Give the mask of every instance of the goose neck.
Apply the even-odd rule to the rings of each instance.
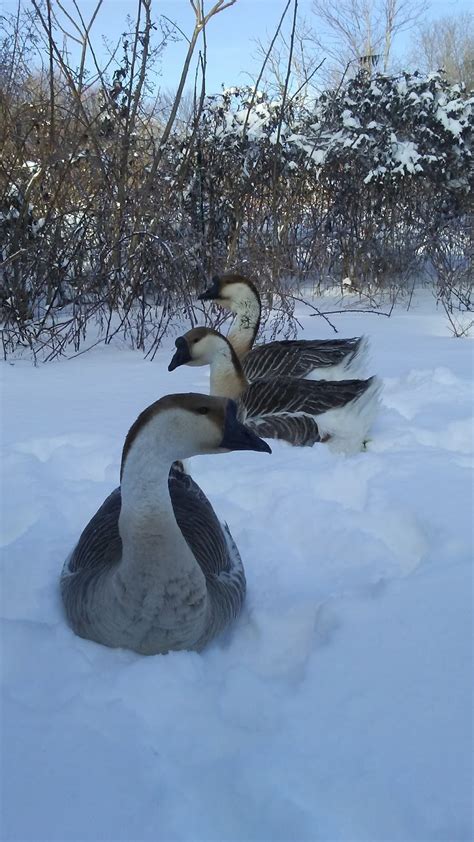
[[[236,316],[228,334],[228,338],[240,359],[251,350],[257,335],[260,323],[261,313],[261,305],[260,301],[252,291],[249,291],[249,295],[234,305],[233,309]]]
[[[210,366],[210,394],[229,398],[237,400],[248,384],[246,380],[239,362],[233,349],[230,344],[226,342],[213,357]]]
[[[167,578],[170,566],[175,573],[178,567],[183,574],[198,566],[177,524],[169,492],[168,481],[170,467],[173,461],[182,455],[174,452],[171,443],[164,440],[160,448],[155,431],[145,427],[138,435],[129,452],[124,466],[121,484],[122,505],[119,520],[119,529],[123,546],[121,575],[138,581],[140,571],[148,577],[151,572],[157,582]]]

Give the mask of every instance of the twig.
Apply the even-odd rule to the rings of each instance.
[[[143,200],[147,197],[152,188],[153,182],[174,124],[183,93],[192,58],[196,44],[201,33],[213,16],[233,5],[237,0],[218,0],[206,15],[204,15],[200,3],[194,0],[190,0],[191,5],[195,13],[195,25],[189,44],[179,82],[178,87],[168,120],[161,136],[159,147],[154,157],[143,192]]]
[[[276,30],[266,54],[258,76],[254,86],[253,94],[251,99],[243,126],[242,133],[242,137],[245,138],[246,131],[251,110],[254,104],[256,95],[258,91],[258,87],[262,78],[266,65],[280,31],[287,12],[291,2],[291,0],[287,0],[286,5],[282,14]]]
[[[0,263],[0,268],[2,268],[14,260],[19,256],[27,252],[27,249],[23,248],[20,248],[12,254],[8,256],[1,262]]]
[[[345,308],[341,310],[324,311],[320,311],[317,313],[313,313],[309,315],[311,316],[320,315],[324,317],[335,314],[338,315],[348,313],[369,313],[382,316],[390,317],[393,310],[393,304],[389,312],[385,312],[378,310],[373,309],[353,308]]]
[[[287,297],[294,301],[300,302],[316,312],[310,314],[310,316],[320,316],[326,321],[337,335],[338,331],[334,324],[326,316],[333,313],[326,313],[321,311],[314,305],[299,297],[292,295],[288,295]],[[334,311],[332,312],[336,313],[339,311]]]
[[[304,87],[307,85],[310,80],[314,76],[324,63],[327,60],[325,56],[313,71],[305,78],[303,82],[289,100],[289,103],[292,103],[293,101]]]

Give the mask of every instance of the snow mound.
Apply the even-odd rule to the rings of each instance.
[[[472,675],[471,578],[472,540],[472,393],[471,342],[441,336],[440,315],[422,298],[409,313],[397,309],[388,321],[357,313],[341,317],[345,335],[370,335],[373,364],[385,387],[367,451],[348,456],[332,453],[326,445],[297,449],[277,441],[264,467],[255,453],[238,453],[190,460],[189,469],[233,532],[247,570],[248,596],[241,618],[202,654],[184,652],[146,658],[76,638],[65,623],[58,592],[58,573],[84,525],[116,483],[124,434],[141,409],[164,393],[207,388],[201,371],[184,367],[171,375],[166,370],[171,347],[164,347],[151,365],[134,352],[99,348],[78,358],[35,369],[25,362],[0,366],[5,412],[3,431],[1,652],[2,656],[2,837],[9,842],[128,840],[198,842],[296,840],[309,842],[467,840],[472,839],[472,775],[470,749]],[[315,321],[298,312],[306,338],[314,337]]]

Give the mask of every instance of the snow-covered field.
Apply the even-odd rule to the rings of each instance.
[[[342,337],[366,332],[371,338],[371,370],[384,378],[383,406],[368,451],[347,459],[320,445],[304,450],[275,442],[272,455],[244,453],[194,458],[190,469],[234,534],[247,570],[248,596],[243,615],[230,631],[200,655],[186,652],[146,658],[76,638],[64,622],[57,587],[62,562],[87,521],[117,482],[123,436],[140,410],[165,392],[207,389],[207,370],[182,368],[170,375],[171,338],[152,364],[129,350],[102,347],[80,357],[34,368],[26,361],[0,365],[3,412],[1,645],[3,686],[1,714],[2,784],[2,839],[27,841],[152,840],[158,842],[369,840],[455,842],[472,839],[471,713],[472,695],[472,341],[451,339],[428,294],[418,297],[409,313],[399,308],[391,317],[345,314],[336,320]],[[332,335],[325,323],[302,313],[305,337]]]

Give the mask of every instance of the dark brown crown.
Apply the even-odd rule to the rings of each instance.
[[[132,445],[140,431],[159,413],[171,409],[182,409],[199,415],[206,414],[219,426],[223,428],[225,420],[225,413],[228,400],[224,398],[196,393],[178,393],[165,396],[156,401],[142,411],[130,428],[127,434],[122,451],[120,474],[120,479],[122,479],[125,462]]]

